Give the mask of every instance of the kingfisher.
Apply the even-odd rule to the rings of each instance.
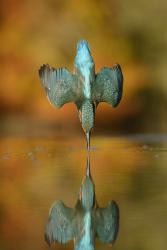
[[[51,245],[57,242],[64,244],[72,240],[74,241],[74,250],[95,250],[95,238],[99,238],[103,243],[109,243],[113,245],[117,237],[119,226],[119,209],[117,203],[114,201],[109,202],[108,206],[104,208],[100,208],[96,200],[95,191],[95,186],[92,179],[90,172],[90,167],[89,160],[87,160],[87,164],[86,175],[85,175],[81,185],[79,194],[78,199],[74,208],[67,207],[62,201],[56,201],[50,209],[48,222],[46,226],[45,233],[45,239],[48,244]]]
[[[90,142],[90,131],[94,126],[95,114],[97,106],[101,102],[105,102],[112,105],[114,108],[118,105],[122,97],[123,85],[123,76],[121,68],[119,64],[115,64],[114,66],[110,68],[106,67],[102,68],[99,73],[95,74],[95,65],[93,60],[88,42],[84,40],[78,41],[76,55],[74,62],[74,73],[70,73],[66,68],[54,68],[46,64],[42,65],[39,71],[39,76],[42,84],[46,92],[47,97],[52,105],[58,108],[62,107],[65,103],[73,102],[76,104],[78,111],[80,120],[87,139],[88,145],[88,149]]]

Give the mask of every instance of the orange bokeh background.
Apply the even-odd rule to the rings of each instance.
[[[166,130],[166,122],[165,107],[167,103],[166,71],[167,63],[165,53],[167,45],[167,36],[165,32],[164,18],[166,14],[165,10],[166,4],[161,0],[157,7],[156,2],[134,1],[91,1],[87,0],[83,1],[72,0],[66,1],[55,0],[29,1],[8,0],[1,2],[0,39],[1,43],[0,50],[0,73],[1,77],[0,94],[1,132],[15,132],[25,130],[32,126],[38,128],[44,125],[56,128],[67,127],[72,131],[76,131],[80,126],[76,110],[73,104],[66,105],[60,110],[54,109],[48,102],[39,81],[38,70],[42,63],[48,63],[55,67],[65,66],[72,72],[77,40],[85,38],[89,42],[96,66],[96,73],[104,66],[110,67],[117,62],[121,65],[124,76],[124,92],[122,101],[117,109],[112,109],[108,104],[101,104],[98,109],[96,117],[96,131],[101,130],[111,132],[112,129],[125,132],[136,131],[158,132]]]
[[[163,0],[134,0],[121,1],[105,0],[1,0],[0,7],[0,177],[1,188],[0,193],[0,250],[44,250],[49,249],[44,240],[44,227],[47,221],[49,208],[54,200],[61,199],[68,205],[73,207],[77,199],[82,178],[85,172],[86,158],[86,144],[79,121],[76,108],[73,103],[66,105],[59,110],[50,105],[39,81],[38,70],[44,62],[56,67],[66,66],[72,72],[77,42],[81,39],[86,39],[89,43],[95,63],[97,72],[104,66],[110,67],[117,62],[121,65],[124,76],[124,88],[122,101],[116,109],[104,103],[99,105],[96,115],[96,121],[91,142],[91,173],[96,186],[96,193],[100,206],[106,206],[109,200],[114,199],[118,202],[121,213],[120,231],[114,249],[143,250],[165,249],[167,226],[166,218],[167,204],[167,178],[166,157],[167,147],[165,134],[167,121],[166,109],[167,105],[167,55],[166,9],[167,3]],[[56,244],[55,249],[73,249],[72,242],[69,246]],[[110,249],[110,245],[103,245],[98,242],[98,249]],[[123,133],[121,136],[115,133]]]

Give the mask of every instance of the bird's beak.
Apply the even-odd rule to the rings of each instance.
[[[88,132],[86,132],[86,136],[87,146],[87,150],[90,151],[90,131]]]

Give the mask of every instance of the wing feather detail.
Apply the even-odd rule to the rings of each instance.
[[[116,107],[119,103],[122,97],[123,85],[123,76],[120,65],[118,64],[117,64],[112,68],[103,68],[97,75],[92,87],[92,94],[94,101],[98,103],[101,102],[106,102],[110,104],[114,107]]]
[[[114,201],[113,201],[109,203],[109,205],[105,208],[97,208],[95,220],[96,224],[96,231],[97,235],[102,242],[105,243],[114,243],[114,242],[116,239],[118,233],[119,227],[119,209],[117,205]]]
[[[60,201],[58,201],[54,203],[51,209],[49,214],[49,218],[48,222],[46,226],[45,235],[45,239],[49,245],[56,242],[62,243],[66,243],[71,240],[75,237],[75,229],[76,227],[74,217],[75,219],[75,209],[70,208],[64,205],[64,203]]]
[[[70,73],[67,69],[63,68],[56,69],[52,67],[51,67],[47,64],[48,65],[43,65],[39,70],[39,74],[41,82],[46,92],[48,98],[51,103],[55,106],[59,108],[65,104],[71,102],[75,102],[79,99],[81,99],[82,93],[81,85],[80,81],[77,76]]]

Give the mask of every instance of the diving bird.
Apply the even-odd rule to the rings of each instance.
[[[120,101],[122,96],[123,84],[123,76],[120,65],[118,63],[111,68],[103,67],[99,73],[95,74],[95,66],[90,50],[89,46],[87,41],[83,40],[78,42],[77,47],[76,55],[74,63],[74,74],[70,73],[66,68],[59,68],[55,69],[47,64],[43,65],[39,70],[39,74],[40,78],[42,84],[45,89],[47,96],[52,105],[56,106],[58,108],[62,107],[65,103],[73,102],[76,104],[79,114],[80,122],[81,120],[82,127],[86,134],[89,147],[90,132],[94,125],[95,112],[97,107],[100,102],[106,102],[110,104],[114,107],[118,105]]]
[[[71,208],[66,206],[62,201],[56,201],[50,209],[48,222],[46,226],[45,234],[45,238],[46,242],[50,245],[57,242],[64,244],[74,239],[74,250],[95,250],[95,238],[97,237],[104,243],[109,243],[113,244],[115,241],[118,233],[119,225],[119,209],[115,201],[111,201],[106,208],[100,208],[97,203],[95,195],[95,187],[90,174],[90,169],[89,162],[88,160],[86,174],[83,180],[81,185],[78,199],[75,208]]]

